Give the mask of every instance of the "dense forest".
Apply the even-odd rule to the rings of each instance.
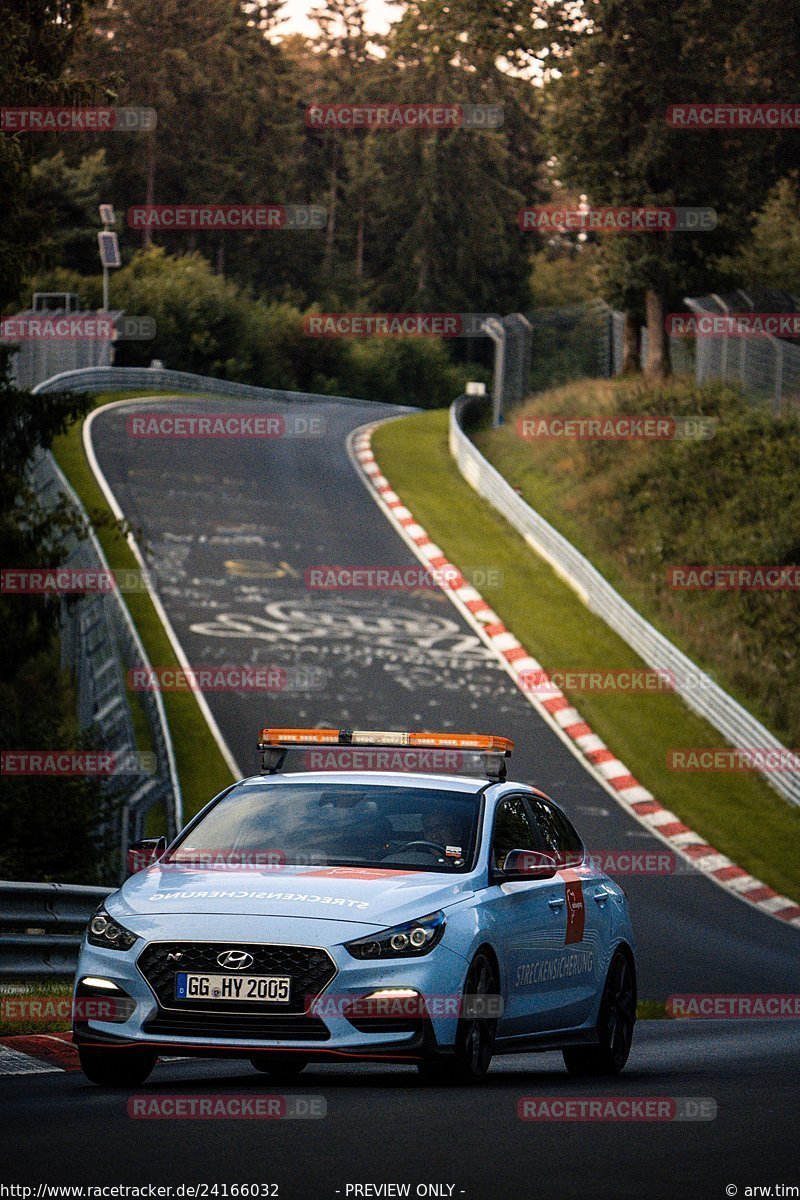
[[[734,0],[723,9],[706,1],[655,6],[647,0],[535,0],[530,4],[476,0],[403,0],[388,34],[369,34],[364,0],[334,0],[314,10],[317,37],[279,34],[283,4],[233,0],[30,0],[4,30],[7,104],[85,103],[153,108],[157,127],[141,132],[3,135],[3,156],[12,214],[4,229],[3,306],[25,298],[30,284],[73,286],[93,300],[99,202],[116,205],[126,272],[115,279],[115,304],[160,317],[164,341],[142,351],[175,357],[175,342],[186,344],[174,310],[195,296],[217,315],[203,332],[215,346],[195,364],[237,377],[290,374],[299,385],[342,373],[336,350],[291,346],[301,334],[295,314],[302,311],[501,312],[598,294],[631,315],[630,330],[648,321],[651,375],[670,370],[662,315],[684,296],[750,282],[793,289],[800,274],[797,130],[685,129],[669,125],[666,109],[678,100],[788,101],[800,62],[800,11],[794,0]],[[598,235],[565,230],[524,231],[516,220],[521,207],[554,202],[575,206],[583,195],[594,205],[705,206],[719,215],[713,232]],[[134,204],[317,204],[327,211],[325,228],[238,231],[129,228],[125,216]],[[503,114],[497,127],[336,128],[307,120],[310,105],[379,103],[489,105]],[[237,298],[270,307],[250,314],[260,336],[245,338]],[[480,345],[449,345],[451,360],[482,354]],[[258,361],[264,331],[276,353]],[[177,267],[172,259],[195,254],[204,261]],[[279,346],[286,346],[292,368],[283,370]]]

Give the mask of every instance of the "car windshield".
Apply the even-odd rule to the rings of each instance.
[[[240,784],[227,793],[169,854],[166,861],[175,864],[271,864],[368,867],[459,873],[467,870],[474,854],[481,794],[419,787],[296,782],[265,785]]]

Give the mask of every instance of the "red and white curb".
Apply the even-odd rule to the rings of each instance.
[[[14,1036],[0,1039],[0,1076],[46,1074],[79,1071],[77,1050],[72,1042],[72,1034],[63,1033]]]
[[[377,504],[420,561],[444,578],[439,584],[484,643],[492,649],[522,693],[611,796],[641,824],[692,866],[740,899],[789,924],[800,928],[800,905],[765,885],[711,846],[669,810],[663,807],[601,740],[557,686],[548,686],[546,698],[523,685],[525,675],[546,670],[530,655],[475,588],[469,584],[404,505],[380,469],[370,446],[374,424],[356,429],[350,436],[348,447],[352,459]]]

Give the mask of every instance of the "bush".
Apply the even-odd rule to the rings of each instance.
[[[417,338],[387,339],[376,338],[351,342],[349,369],[346,381],[350,394],[373,400],[383,400],[393,403],[413,405],[424,408],[436,408],[448,405],[462,392],[467,379],[484,377],[485,372],[472,366],[457,366],[452,363],[445,347],[439,341]]]
[[[170,257],[162,247],[136,253],[129,264],[111,276],[111,308],[155,319],[157,333],[152,341],[123,341],[116,344],[115,363],[121,366],[147,366],[154,357],[163,361],[167,367],[264,387],[332,394],[432,408],[450,404],[470,378],[488,379],[486,368],[452,362],[449,349],[440,341],[416,338],[382,339],[313,338],[304,333],[304,312],[288,303],[252,299],[235,284],[214,273],[208,261],[198,253]],[[75,272],[59,269],[38,275],[29,285],[36,290],[76,291],[83,307],[98,308],[102,301],[101,277],[82,277]]]

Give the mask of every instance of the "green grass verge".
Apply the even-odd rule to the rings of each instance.
[[[666,1003],[662,1001],[650,1000],[639,1000],[637,1004],[637,1020],[670,1019],[666,1007]]]
[[[60,979],[36,984],[28,983],[3,985],[0,989],[0,1036],[16,1036],[64,1031],[70,1027],[72,986],[70,981]]]
[[[604,669],[641,669],[643,664],[623,641],[584,607],[576,595],[526,543],[504,518],[477,496],[460,474],[449,453],[447,442],[448,412],[438,411],[405,417],[378,427],[373,437],[374,452],[389,481],[432,538],[464,573],[481,566],[499,569],[501,583],[479,589],[507,625],[534,656],[550,671],[586,670],[588,664],[602,664]],[[673,694],[667,692],[625,693],[602,691],[569,695],[587,721],[656,797],[719,850],[780,892],[800,902],[800,815],[757,775],[677,774],[666,768],[670,748],[721,745],[720,735],[694,714]]]
[[[168,723],[172,737],[182,793],[185,820],[193,815],[218,792],[231,783],[232,776],[209,730],[194,694],[190,692],[164,692],[163,698]],[[113,517],[89,465],[83,449],[82,420],[76,422],[54,442],[53,453],[59,465],[86,508],[112,570],[138,569],[138,564],[126,540],[111,523]],[[152,665],[175,667],[179,665],[167,634],[147,592],[128,592],[123,596]],[[138,391],[97,395],[94,401],[95,408],[114,400],[165,393]],[[154,811],[147,830],[159,831],[164,818]],[[138,730],[142,721],[136,720]]]

